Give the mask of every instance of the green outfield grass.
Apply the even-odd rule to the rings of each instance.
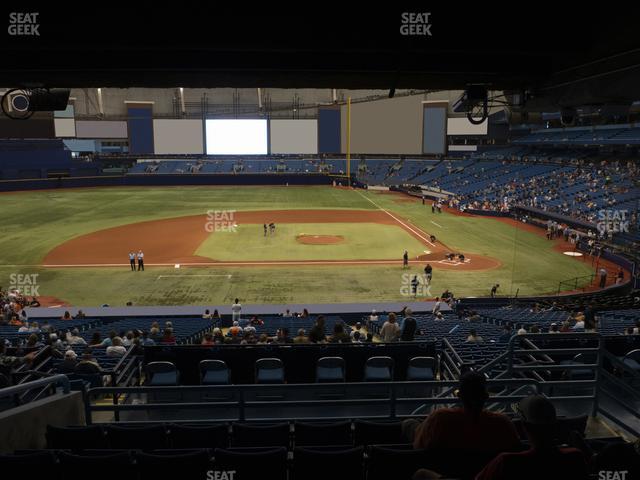
[[[402,301],[403,271],[399,265],[380,266],[187,268],[147,268],[146,272],[130,272],[127,268],[77,268],[51,269],[38,266],[51,248],[72,238],[101,229],[142,221],[205,213],[209,209],[254,210],[295,209],[375,209],[381,207],[405,218],[456,250],[498,258],[503,266],[490,271],[462,272],[436,269],[431,293],[435,296],[447,288],[459,296],[487,295],[493,282],[501,283],[500,293],[521,295],[555,293],[559,281],[592,273],[590,262],[576,261],[553,250],[552,244],[542,237],[489,218],[436,215],[419,203],[396,203],[395,196],[322,187],[172,187],[168,188],[107,188],[14,193],[0,195],[3,212],[9,212],[0,235],[0,286],[7,288],[16,274],[37,274],[38,295],[54,296],[80,306],[107,304],[124,305],[128,300],[137,305],[176,304],[216,305],[230,303],[237,296],[247,303]],[[228,258],[254,255],[229,237],[225,246],[215,245],[214,234],[200,247],[211,251],[206,255],[220,260],[220,250]],[[287,249],[300,246],[300,255],[316,246],[292,244],[290,235],[286,245],[274,245],[273,253],[255,253],[265,257],[292,259]],[[389,242],[416,241],[399,228],[375,225],[376,235],[402,235],[402,240],[390,237]],[[364,224],[331,224],[332,235],[341,235],[335,227],[351,229],[343,234],[350,238]],[[398,243],[390,247],[386,243],[379,248],[392,258],[398,257]],[[412,264],[409,273],[420,273],[424,265]],[[246,237],[256,246],[262,239],[259,234]],[[308,224],[303,227],[290,226],[310,234]],[[358,258],[365,258],[361,249],[371,247],[357,247]],[[285,229],[279,224],[278,240]]]
[[[315,260],[393,259],[400,261],[404,248],[413,257],[423,253],[425,248],[422,244],[399,226],[368,223],[322,223],[310,224],[278,224],[275,234],[264,236],[263,226],[254,224],[238,225],[235,231],[214,232],[195,250],[198,255],[221,261]],[[344,242],[332,245],[312,245],[299,243],[295,238],[299,235],[326,235],[343,236]]]

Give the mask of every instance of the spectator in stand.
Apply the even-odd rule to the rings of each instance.
[[[112,341],[112,345],[106,348],[106,356],[119,357],[124,356],[126,352],[126,348],[122,344],[122,339],[119,337],[114,337]]]
[[[79,330],[76,328],[71,331],[72,332],[67,332],[66,335],[66,340],[69,345],[86,345],[86,341],[79,335]]]
[[[61,320],[71,320],[73,319],[69,311],[65,311],[62,317],[61,316]]]
[[[400,328],[396,321],[396,314],[392,312],[389,315],[388,319],[383,325],[379,333],[382,342],[388,343],[397,341],[400,335]]]
[[[366,338],[362,335],[361,335],[360,331],[354,331],[352,337],[352,342],[355,343],[363,343],[363,338]]]
[[[466,343],[480,343],[484,342],[483,338],[476,333],[478,332],[474,329],[470,329],[469,334],[465,342]]]
[[[114,338],[117,337],[117,332],[113,330],[109,332],[109,337],[104,339],[98,344],[92,344],[89,346],[94,347],[107,347],[111,346]]]
[[[435,315],[434,320],[438,321],[442,321],[446,319],[444,317],[442,313],[443,312],[438,311]]]
[[[607,276],[607,271],[605,267],[601,267],[599,270],[599,287],[601,288],[605,288],[606,284]]]
[[[209,346],[214,345],[214,342],[212,333],[208,332],[206,333],[205,333],[203,338],[201,342],[201,345],[207,345]]]
[[[369,317],[369,321],[374,323],[378,321],[379,319],[379,318],[375,309],[373,309]]]
[[[323,315],[319,315],[309,333],[309,341],[312,343],[322,343],[326,341],[325,330],[325,318]]]
[[[156,321],[154,321],[151,326],[149,332],[151,336],[156,336],[160,334],[160,330],[159,323]]]
[[[572,330],[577,331],[584,331],[585,329],[585,319],[584,314],[581,313],[583,312],[578,312],[578,313],[575,317],[575,323],[572,328]]]
[[[402,425],[404,435],[413,443],[414,449],[441,449],[460,450],[468,452],[504,452],[516,450],[521,444],[516,430],[510,419],[505,415],[484,410],[485,403],[489,398],[484,374],[473,371],[469,371],[461,375],[459,389],[457,394],[462,403],[462,407],[436,409],[422,423],[414,419],[405,420]]]
[[[80,374],[92,374],[101,373],[102,371],[101,367],[93,355],[92,350],[87,348],[83,354],[75,369],[75,373]]]
[[[202,316],[203,319],[212,319],[212,314],[211,314],[209,309],[206,309],[203,315]]]
[[[289,336],[289,329],[284,327],[277,330],[275,342],[281,344],[286,344],[293,343],[293,341]]]
[[[330,343],[351,343],[351,336],[346,332],[342,323],[336,323],[334,326],[333,333],[330,339]]]
[[[547,333],[555,334],[560,333],[559,330],[557,323],[553,323],[550,325],[549,332]]]
[[[258,340],[257,344],[267,344],[269,343],[269,339],[267,335],[263,333],[264,334],[261,334]]]
[[[56,368],[57,372],[65,374],[70,373],[74,373],[78,364],[77,359],[77,355],[74,350],[70,349],[65,352],[64,359]]]
[[[37,334],[33,333],[31,334],[30,334],[25,345],[26,348],[38,348],[44,346],[39,340]]]
[[[486,466],[477,476],[475,480],[500,480],[504,479],[533,480],[545,479],[582,480],[588,478],[587,466],[584,456],[580,450],[573,448],[559,448],[556,444],[556,411],[554,406],[545,396],[535,395],[523,399],[518,406],[518,410],[528,437],[531,449],[520,452],[506,452],[499,455]]]
[[[400,326],[400,341],[413,341],[416,333],[417,333],[417,322],[412,315],[412,311],[409,307],[405,311],[405,315]]]
[[[293,340],[293,343],[298,344],[305,344],[309,343],[309,339],[306,335],[306,334],[305,330],[301,328],[301,329],[298,330],[297,335]]]
[[[441,308],[441,302],[440,297],[436,297],[434,306],[432,312],[434,315],[440,312]]]
[[[149,334],[147,331],[143,331],[141,335],[140,344],[140,345],[144,347],[147,346],[151,346],[155,345],[155,341],[153,339],[149,338]]]
[[[160,339],[160,343],[167,344],[174,344],[176,343],[176,339],[173,333],[173,329],[169,327],[164,330],[162,338]]]
[[[620,267],[617,273],[616,278],[616,284],[622,284],[624,280],[624,270]]]
[[[568,319],[564,321],[563,321],[559,331],[561,332],[559,333],[569,333],[573,330],[572,329],[569,319]]]
[[[500,343],[508,343],[512,337],[513,335],[513,329],[511,324],[509,323],[508,323],[504,325],[502,334],[499,336],[498,341]]]
[[[350,333],[350,337],[351,335],[352,339],[356,332],[358,332],[360,336],[364,336],[366,335],[366,331],[363,327],[361,323],[362,322],[356,322],[355,327]]]
[[[518,330],[516,333],[518,335],[526,335],[528,333],[523,324]]]

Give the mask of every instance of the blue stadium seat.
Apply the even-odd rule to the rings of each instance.
[[[365,368],[364,381],[368,382],[385,381],[393,381],[393,372],[394,362],[391,357],[383,356],[377,356],[375,357],[371,357],[366,361]]]
[[[207,478],[206,472],[211,469],[212,465],[210,452],[205,449],[196,450],[176,451],[175,450],[167,451],[157,450],[150,453],[141,452],[136,455],[136,460],[140,475],[140,480],[156,480],[160,478],[186,478],[203,479]]]
[[[165,425],[139,426],[132,426],[110,425],[106,428],[110,449],[163,449],[167,448],[167,435]]]
[[[152,386],[175,386],[179,385],[179,373],[173,363],[164,361],[150,362],[146,367],[147,379],[147,385]]]
[[[365,446],[377,444],[399,444],[406,443],[407,439],[403,437],[402,432],[401,422],[397,421],[377,421],[355,420],[354,425],[354,443],[356,446],[361,445]]]
[[[229,384],[229,370],[226,363],[221,360],[203,360],[199,363],[201,384],[206,385],[224,385]]]
[[[343,357],[322,357],[318,359],[316,367],[316,382],[325,382],[329,383],[334,382],[345,382],[345,363]]]
[[[431,381],[435,379],[436,360],[432,357],[414,357],[410,359],[407,371],[407,381]]]
[[[284,366],[282,361],[277,358],[263,358],[257,360],[255,364],[255,373],[256,383],[269,384],[275,384],[284,383]]]

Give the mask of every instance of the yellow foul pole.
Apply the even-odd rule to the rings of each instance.
[[[346,150],[346,158],[347,164],[346,168],[347,176],[348,187],[352,186],[351,185],[350,176],[350,154],[351,146],[350,148],[351,132],[351,99],[352,98],[348,97],[347,102],[347,126],[346,131],[347,135]]]

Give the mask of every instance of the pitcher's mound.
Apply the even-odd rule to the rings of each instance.
[[[344,242],[344,236],[325,235],[321,235],[299,234],[296,238],[297,242],[304,244],[317,245],[327,245],[336,244]]]

